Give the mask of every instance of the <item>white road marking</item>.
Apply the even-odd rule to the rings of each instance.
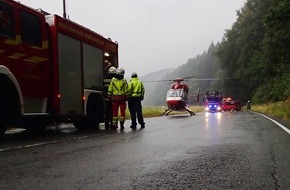
[[[60,143],[74,140],[87,139],[85,138],[90,138],[100,135],[98,134],[94,135],[90,135],[79,137],[67,138],[67,139],[51,141],[37,143],[20,146],[18,146],[7,148],[0,149],[0,152],[4,152],[5,151],[21,149],[26,148],[35,147],[43,145],[46,145]]]
[[[273,122],[285,131],[289,134],[290,134],[290,130],[286,127],[278,122],[262,114],[257,112],[253,112],[260,115],[268,119]]]

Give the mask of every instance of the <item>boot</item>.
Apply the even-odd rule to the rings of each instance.
[[[117,123],[113,123],[111,127],[111,130],[116,130],[118,127]]]
[[[135,128],[136,130],[137,124],[136,123],[134,124],[132,123],[130,127],[130,128],[134,130]]]
[[[109,130],[111,126],[112,125],[108,122],[105,122],[105,130]]]
[[[133,125],[129,127],[134,130],[138,128],[134,125],[133,127]]]
[[[120,121],[121,130],[124,130],[124,121]]]
[[[144,121],[141,125],[141,129],[144,129],[145,127],[145,125]]]

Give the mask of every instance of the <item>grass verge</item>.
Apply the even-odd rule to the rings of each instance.
[[[168,107],[162,106],[143,106],[142,113],[143,111],[143,117],[145,118],[154,117],[158,117],[162,115],[163,113],[167,108]],[[205,111],[203,106],[190,106],[190,108],[194,113],[199,112]],[[186,111],[174,111],[169,114],[171,115],[183,113],[189,113]],[[126,118],[130,119],[130,114],[128,109],[126,109]]]
[[[279,102],[263,104],[253,104],[252,107],[252,111],[258,112],[263,114],[280,118],[290,122],[290,97],[288,100]],[[143,106],[143,110],[142,108],[144,118],[154,117],[158,117],[162,115],[162,113],[168,108],[164,106]],[[195,113],[204,111],[204,107],[202,106],[190,106],[190,109]],[[171,115],[183,113],[188,113],[185,111],[174,111],[169,114]],[[130,114],[128,109],[126,109],[126,119],[130,119]],[[242,108],[245,109],[247,108]]]
[[[272,103],[262,104],[256,105],[252,105],[252,110],[256,112],[262,113],[266,115],[277,117],[285,120],[290,121],[290,100],[288,99],[289,100],[283,101]]]

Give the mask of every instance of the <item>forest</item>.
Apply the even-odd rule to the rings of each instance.
[[[201,104],[203,94],[208,90],[212,89],[219,90],[224,97],[230,96],[243,102],[250,100],[256,103],[260,103],[282,101],[288,99],[290,95],[290,0],[248,0],[241,9],[237,11],[237,19],[230,29],[226,30],[222,41],[215,44],[210,44],[208,50],[192,59],[189,59],[187,63],[180,66],[162,77],[162,79],[173,79],[179,77],[183,77],[194,76],[193,79],[208,78],[214,78],[217,80],[192,80],[186,81],[190,88],[190,97],[194,104]],[[150,89],[147,96],[146,104],[153,105],[164,105],[166,93],[171,83],[159,83]],[[200,98],[196,100],[198,91]],[[145,87],[149,85],[145,83]]]

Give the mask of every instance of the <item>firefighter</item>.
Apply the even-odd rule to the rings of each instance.
[[[124,79],[125,70],[122,68],[118,68],[117,70],[116,68],[116,73],[115,78],[112,79],[108,89],[108,95],[111,100],[112,100],[113,110],[113,123],[111,129],[117,129],[118,127],[118,121],[120,121],[120,124],[121,130],[124,130],[125,117],[126,103],[127,95],[126,97],[127,89],[127,83],[126,79]],[[119,113],[119,107],[120,109],[120,120],[118,115]]]
[[[116,68],[113,66],[111,66],[108,70],[108,74],[106,78],[104,80],[105,103],[105,128],[106,130],[111,128],[112,126],[112,121],[113,117],[112,112],[112,102],[110,98],[108,96],[108,90],[110,83],[113,78],[115,78],[116,72]]]
[[[250,110],[251,108],[251,104],[250,100],[248,100],[247,105],[247,110]]]
[[[131,75],[131,79],[128,84],[128,89],[127,94],[129,98],[128,99],[128,105],[131,118],[131,122],[132,122],[130,127],[133,129],[136,129],[137,124],[136,119],[136,114],[137,116],[138,122],[141,126],[141,128],[145,128],[144,118],[143,117],[142,110],[142,106],[141,102],[144,98],[145,91],[143,83],[138,79],[138,76],[136,72],[133,72]]]

